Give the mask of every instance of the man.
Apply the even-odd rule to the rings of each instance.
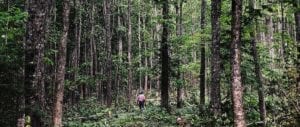
[[[145,101],[145,94],[144,96],[143,91],[141,91],[138,96],[137,99],[137,104],[138,104],[141,111],[145,110],[144,109]]]

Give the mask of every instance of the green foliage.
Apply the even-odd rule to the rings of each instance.
[[[24,92],[22,88],[23,82],[22,83],[23,77],[23,47],[23,37],[25,33],[25,29],[24,28],[27,17],[27,13],[23,12],[20,8],[12,7],[5,11],[0,11],[0,101],[0,110],[1,114],[0,125],[3,126],[15,126],[15,124],[19,114],[18,114],[20,107],[20,101],[22,93]]]
[[[104,107],[97,103],[95,99],[91,99],[84,101],[75,106],[69,107],[67,111],[64,115],[65,119],[64,126],[69,127],[94,127],[98,126],[117,127],[134,127],[163,126],[176,126],[176,120],[179,116],[185,119],[187,124],[194,126],[198,126],[209,125],[209,121],[212,121],[206,116],[200,117],[197,113],[198,107],[195,105],[191,105],[187,107],[180,109],[176,109],[170,114],[156,105],[146,105],[146,109],[141,113],[138,108],[134,106],[134,110],[129,112],[125,110],[121,107],[109,108]],[[223,125],[228,125],[223,122],[222,126]],[[223,117],[226,118],[226,116]]]

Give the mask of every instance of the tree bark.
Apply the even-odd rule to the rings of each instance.
[[[122,34],[119,34],[122,32],[118,32],[118,50],[119,64],[117,68],[117,83],[115,84],[117,84],[116,88],[117,86],[116,90],[117,88],[117,93],[120,93],[120,87],[119,89],[121,82],[122,84],[121,74],[122,76],[122,71],[120,66],[123,65],[123,47]],[[121,17],[122,16],[118,15],[117,20],[118,27],[122,27],[121,21]],[[118,13],[121,14],[121,10],[119,6],[118,9]],[[118,102],[119,94],[117,94],[117,104]]]
[[[298,54],[297,58],[298,58],[297,68],[300,68],[300,64],[299,62],[300,56],[300,52],[299,54],[300,50],[300,11],[299,9],[294,13],[296,25],[296,34],[297,46]],[[298,74],[297,81],[297,90],[298,92],[296,93],[300,93],[300,69],[297,69]],[[296,7],[299,7],[300,5],[298,4],[297,3]]]
[[[257,49],[257,45],[256,47],[257,42],[255,38],[255,36],[254,32],[251,32],[250,35],[252,38],[251,37],[252,54],[255,67],[255,71],[256,79],[258,83],[258,89],[259,103],[260,119],[264,123],[260,126],[265,127],[266,125],[266,109],[264,97],[264,90],[263,79],[261,71],[261,68],[259,62],[259,55]]]
[[[169,16],[169,4],[168,0],[164,0],[162,4],[163,8],[162,15],[163,13],[163,26],[162,24],[163,30],[162,34],[161,49],[161,75],[160,80],[161,80],[160,84],[161,90],[161,106],[167,110],[168,112],[169,110],[169,68],[170,70],[169,61],[169,47],[168,40],[169,34],[168,21],[170,17]]]
[[[53,110],[53,126],[56,127],[62,127],[62,117],[63,111],[62,113],[63,103],[64,88],[65,74],[66,56],[68,33],[69,27],[69,23],[70,5],[70,1],[68,0],[64,0],[63,3],[63,32],[60,40],[58,52],[59,53],[58,58],[58,66],[57,79],[56,83],[57,83],[56,89],[55,100]]]
[[[176,14],[177,15],[176,20],[176,35],[181,38],[183,33],[182,28],[182,10],[183,0],[180,0],[179,3],[177,3],[175,4]],[[183,84],[179,84],[177,87],[177,108],[182,108],[183,104]],[[180,58],[176,58],[179,59],[175,61],[177,61],[177,67],[176,80],[180,80],[181,78],[180,65],[181,61],[180,63]]]
[[[246,127],[245,116],[244,118],[243,99],[243,89],[241,75],[241,67],[240,69],[241,63],[241,26],[242,6],[242,1],[244,0],[232,0],[232,36],[231,51],[231,55],[232,83],[231,81],[232,87],[232,100],[233,104],[234,120],[234,126],[237,127]]]
[[[266,38],[266,42],[267,44],[265,45],[272,49],[269,50],[269,52],[270,56],[272,60],[273,61],[275,58],[275,54],[273,46],[273,35],[274,31],[273,26],[273,20],[272,16],[268,16],[270,15],[266,16],[265,20],[266,20],[267,29]],[[274,62],[272,62],[271,67],[273,68],[275,67],[273,63]]]
[[[81,49],[80,51],[81,43],[82,26],[81,5],[81,0],[75,0],[75,7],[77,8],[76,11],[76,16],[75,21],[76,19],[75,32],[75,39],[76,37],[75,47],[72,54],[73,54],[74,58],[73,61],[73,65],[75,69],[74,74],[73,80],[76,82],[79,74],[79,63],[80,63],[79,61],[81,57],[80,53]],[[80,85],[79,85],[77,90],[81,89],[80,88]],[[75,98],[75,102],[77,101]]]
[[[49,1],[47,0],[33,1],[35,0],[28,0],[28,10],[29,16],[28,21],[26,27],[26,31],[25,54],[25,77],[24,81],[25,91],[25,114],[31,117],[31,126],[36,127],[43,126],[42,117],[37,113],[43,110],[45,104],[45,100],[44,96],[45,92],[44,81],[44,64],[43,60],[44,56],[44,45],[46,41],[45,36],[46,36],[47,20],[48,7]]]
[[[201,39],[201,42],[202,40],[200,51],[201,55],[201,59],[200,64],[201,62],[200,71],[200,108],[203,109],[203,107],[205,104],[205,69],[206,65],[205,61],[206,57],[205,50],[205,40],[203,36]],[[202,0],[201,5],[201,19],[200,23],[202,35],[203,34],[205,33],[206,17],[205,15],[206,13],[206,0]]]
[[[141,13],[140,4],[140,0],[138,0],[138,6],[139,10],[138,15],[138,54],[139,62],[138,60],[139,66],[140,69],[142,68],[142,58],[141,51],[142,47],[141,36]],[[142,74],[140,70],[137,72],[139,73],[139,89],[142,90]]]
[[[144,49],[144,52],[147,52],[143,54],[145,54],[144,62],[144,66],[146,70],[145,72],[144,81],[144,89],[146,95],[148,92],[148,85],[149,81],[148,83],[149,78],[148,73],[148,54],[146,54],[148,51],[148,44],[145,40],[145,32],[143,32]],[[143,31],[147,30],[146,29],[146,15],[142,15],[143,19],[142,17],[143,21],[142,19],[143,23]],[[145,9],[144,5],[145,6],[144,4],[142,9]]]
[[[221,0],[212,0],[211,6],[212,8],[211,13],[212,23],[211,21],[212,29],[212,49],[211,68],[211,87],[210,96],[211,100],[210,104],[214,117],[216,117],[220,115],[221,113],[221,104],[220,85],[220,66],[221,62],[220,57],[220,25],[221,5]]]
[[[128,22],[128,57],[127,55],[128,59],[128,85],[127,98],[130,105],[131,99],[132,83],[133,83],[132,80],[132,50],[131,52],[132,46],[132,34],[131,19],[131,11],[132,1],[130,0],[128,0],[128,20],[127,18]]]
[[[285,24],[286,24],[284,14],[284,4],[282,0],[280,1],[281,13],[281,24],[282,22],[281,26],[282,24],[281,29],[281,51],[282,49],[281,53],[284,63],[285,68],[288,69],[287,66],[288,62],[287,59],[287,55],[288,55],[286,51],[286,47],[287,43],[285,41],[285,36],[284,38],[286,29]],[[286,77],[288,76],[284,76],[284,78]]]
[[[257,88],[258,89],[259,103],[260,119],[263,123],[260,125],[263,127],[267,126],[266,125],[266,109],[265,102],[264,97],[265,99],[264,91],[264,87],[263,80],[259,58],[259,53],[257,49],[257,39],[256,34],[259,29],[258,23],[257,20],[256,20],[252,20],[255,21],[255,29],[253,24],[253,29],[251,29],[252,31],[250,32],[251,42],[251,48],[253,59],[253,60],[255,67],[255,74],[258,85]],[[251,17],[254,19],[255,13],[254,7],[255,3],[255,1],[253,0],[251,0],[250,11],[250,15],[254,17]],[[269,36],[269,38],[272,38],[272,36]],[[272,30],[269,32],[272,33]],[[269,28],[272,29],[273,27]],[[269,26],[271,25],[266,25]],[[270,22],[269,20],[268,22]],[[270,43],[272,43],[271,41]]]
[[[104,18],[105,26],[105,40],[107,44],[107,63],[106,67],[107,73],[107,98],[106,103],[107,101],[107,106],[109,106],[109,108],[112,104],[112,50],[111,45],[112,45],[111,41],[112,37],[111,24],[111,0],[104,0],[104,12],[105,20]]]

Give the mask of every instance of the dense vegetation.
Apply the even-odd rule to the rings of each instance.
[[[155,126],[233,126],[237,127],[254,126],[270,127],[277,126],[300,127],[300,79],[299,75],[300,23],[300,0],[294,0],[0,0],[0,126],[7,127],[19,127],[30,126],[34,127],[49,126],[59,127],[126,126],[130,127]],[[136,104],[136,97],[140,91],[144,91],[146,98],[146,108],[142,113]]]

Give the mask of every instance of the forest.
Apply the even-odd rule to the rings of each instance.
[[[7,127],[233,127],[300,127],[300,30],[300,0],[0,0],[0,127]]]

